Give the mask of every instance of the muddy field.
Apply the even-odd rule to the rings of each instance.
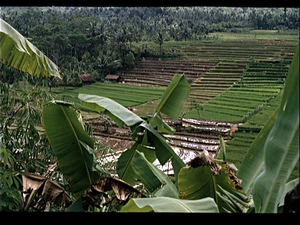
[[[235,123],[230,123],[218,121],[212,121],[189,119],[183,119],[174,123],[171,119],[164,119],[165,122],[176,129],[176,131],[173,135],[167,134],[163,134],[176,153],[180,156],[182,160],[186,163],[198,155],[202,150],[206,150],[215,156],[219,149],[220,145],[219,135],[221,134],[223,138],[226,142],[232,138],[232,134],[236,131],[239,124]],[[119,128],[116,124],[105,117],[98,117],[100,118],[89,119],[85,121],[93,128],[93,134],[99,141],[102,145],[111,147],[116,152],[117,156],[112,158],[116,159],[121,153],[132,146],[134,142],[132,140],[130,128],[125,126],[123,128]],[[160,167],[163,171],[172,173],[172,168],[169,162],[164,167]],[[157,160],[154,164],[159,164]]]

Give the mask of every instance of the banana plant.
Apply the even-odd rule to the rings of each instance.
[[[195,211],[185,203],[193,205],[202,202],[207,202],[207,206],[194,210],[198,212],[206,212],[205,210],[212,212],[245,212],[249,208],[251,204],[241,188],[240,181],[235,175],[235,170],[226,163],[226,154],[224,140],[222,143],[223,161],[217,163],[210,157],[210,161],[201,165],[197,165],[196,169],[187,167],[167,143],[164,137],[157,131],[163,131],[169,133],[174,133],[173,129],[167,126],[163,121],[160,113],[164,113],[173,119],[176,120],[189,94],[189,86],[186,79],[183,75],[176,75],[168,87],[163,95],[160,103],[152,116],[144,120],[138,117],[131,111],[109,99],[98,96],[78,94],[83,106],[91,110],[108,114],[120,127],[125,124],[131,128],[135,144],[129,149],[122,153],[118,160],[117,167],[117,172],[120,178],[133,186],[139,180],[149,192],[152,198],[144,199],[131,199],[128,204],[121,209],[121,211],[154,211],[158,212],[173,211],[174,206],[179,212]],[[175,181],[175,186],[169,177],[152,164],[156,157],[163,166],[170,158],[174,169]],[[204,157],[209,158],[208,152],[204,151]],[[211,168],[210,164],[214,164],[215,168]]]
[[[103,112],[107,114],[121,127],[125,124],[131,128],[133,140],[137,139],[135,144],[129,149],[122,153],[117,163],[117,172],[120,178],[124,180],[130,184],[134,185],[138,179],[137,175],[132,168],[132,162],[137,151],[143,152],[148,160],[152,163],[157,157],[162,166],[171,159],[174,171],[176,179],[179,171],[185,164],[173,150],[162,135],[157,131],[163,131],[169,133],[174,133],[175,130],[170,127],[162,120],[161,112],[175,120],[178,118],[183,106],[188,98],[191,88],[185,76],[177,74],[173,79],[165,91],[158,106],[153,115],[145,120],[141,118],[126,108],[110,99],[99,96],[82,94],[79,94],[78,98],[82,101],[82,106],[97,112]],[[143,135],[137,135],[141,133]]]
[[[187,98],[190,91],[190,87],[184,75],[175,75],[173,80],[162,97],[162,102],[156,110],[153,116],[145,120],[141,118],[123,106],[110,99],[98,96],[79,94],[78,98],[82,100],[82,106],[92,111],[103,112],[110,116],[121,128],[125,124],[131,128],[134,140],[136,141],[132,148],[123,152],[118,161],[117,168],[117,173],[121,179],[132,185],[138,180],[142,180],[145,172],[142,168],[148,168],[148,174],[154,177],[158,174],[157,181],[152,186],[146,185],[151,190],[156,190],[165,183],[169,183],[164,189],[156,194],[165,193],[171,190],[171,196],[178,196],[178,192],[172,182],[156,168],[153,168],[152,162],[157,158],[163,165],[171,158],[176,177],[180,169],[186,165],[169,145],[164,138],[158,131],[162,130],[171,134],[175,130],[168,126],[161,118],[161,111],[176,120]],[[70,184],[70,188],[74,195],[77,199],[99,178],[101,169],[98,164],[93,150],[94,146],[94,142],[87,134],[80,114],[76,112],[72,104],[61,101],[54,101],[54,100],[44,105],[43,110],[43,121],[46,133],[53,150],[58,160],[59,167]],[[174,102],[176,112],[170,111],[168,105],[172,105],[171,102]],[[139,159],[147,159],[147,162],[139,164]],[[143,135],[138,134],[143,133]]]
[[[189,167],[182,168],[178,176],[178,188],[180,195],[178,196],[182,199],[194,200],[206,198],[213,198],[220,212],[232,212],[236,213],[247,212],[253,202],[245,195],[240,184],[242,182],[236,176],[236,170],[225,161],[214,160],[205,149],[199,156],[192,160]]]

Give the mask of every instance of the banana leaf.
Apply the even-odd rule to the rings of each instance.
[[[79,93],[78,97],[81,101],[82,106],[90,110],[96,111],[99,112],[103,112],[109,115],[111,119],[112,119],[116,122],[118,126],[123,127],[125,123],[128,126],[133,126],[139,123],[143,122],[143,120],[138,116],[120,104],[108,98],[103,97],[94,95],[80,94]]]
[[[255,179],[253,190],[253,198],[255,205],[255,211],[263,213],[276,213],[287,181],[299,158],[299,46],[298,44],[289,72],[284,89],[281,103],[279,107],[279,111],[273,127],[269,134],[264,147],[264,161],[265,167],[262,173]]]
[[[172,157],[173,166],[176,177],[181,167],[185,166],[184,162],[180,158],[173,150],[166,141],[164,137],[151,125],[129,110],[121,105],[110,99],[99,96],[82,94],[79,94],[78,98],[82,100],[82,106],[86,108],[91,110],[100,112],[102,111],[107,114],[121,127],[125,124],[128,126],[130,126],[133,133],[133,140],[136,137],[138,132],[142,132],[146,135],[151,136],[152,141],[148,144],[155,147],[156,156],[162,165],[163,165]],[[134,178],[134,174],[131,167],[131,161],[135,153],[136,149],[142,142],[139,142],[130,149],[122,153],[118,161],[117,168],[117,172],[120,178],[133,185],[135,181]],[[156,125],[157,125],[156,121],[161,121],[158,119],[154,119]],[[165,128],[171,132],[170,128]],[[144,132],[145,128],[148,132]]]
[[[136,152],[133,159],[131,164],[134,171],[138,180],[140,180],[148,190],[156,196],[162,196],[169,197],[178,198],[178,191],[177,189],[168,176],[147,160],[143,153],[136,151]]]
[[[152,198],[134,198],[129,201],[127,205],[123,206],[119,212],[173,212],[171,213],[178,212],[187,213],[187,212],[210,213],[219,213],[218,208],[216,204],[212,198],[205,198],[197,200],[185,200],[167,197],[156,197]]]
[[[185,164],[169,145],[161,134],[157,130],[163,131],[168,133],[172,133],[175,131],[165,123],[163,121],[160,116],[160,112],[162,112],[176,120],[180,113],[184,104],[190,93],[191,89],[185,76],[183,75],[175,75],[162,97],[161,101],[149,123],[145,121],[129,110],[121,105],[110,99],[99,96],[80,94],[77,97],[82,100],[82,106],[87,108],[87,109],[106,113],[121,127],[125,124],[131,128],[133,135],[133,140],[135,140],[138,133],[143,133],[150,141],[149,146],[155,147],[156,156],[161,164],[164,165],[171,158],[176,180],[179,171]],[[135,181],[131,165],[131,161],[139,144],[142,142],[140,141],[130,149],[122,153],[118,161],[117,168],[117,172],[120,178],[133,185]]]
[[[194,159],[191,168],[185,167],[180,170],[178,177],[178,182],[179,198],[193,200],[209,197],[213,198],[217,205],[220,212],[246,212],[250,206],[251,203],[240,186],[240,180],[235,176],[236,170],[227,163],[222,161],[216,161],[204,156],[207,154],[201,153],[198,160]]]
[[[147,122],[151,123],[151,125],[155,127],[160,132],[170,134],[174,134],[174,133],[176,130],[168,125],[168,124],[164,122],[164,121],[159,115],[155,115],[154,117],[151,116],[147,117]]]
[[[139,143],[135,143],[130,149],[128,149],[122,153],[117,162],[117,173],[119,177],[120,178],[128,183],[132,185],[135,185],[137,180],[136,181],[136,176],[134,171],[131,165],[131,163],[133,159],[136,152],[136,150],[140,144]]]
[[[32,191],[36,191],[41,193],[42,194],[42,198],[46,201],[52,202],[56,204],[61,206],[68,207],[71,205],[72,201],[71,197],[68,194],[60,185],[48,178],[37,174],[24,172],[22,173],[23,191],[23,195],[28,195]]]
[[[150,125],[148,123],[144,122],[138,126],[143,127],[149,131],[152,135],[153,146],[155,147],[156,156],[160,163],[163,165],[170,159],[172,160],[172,165],[174,170],[175,180],[177,180],[177,176],[181,168],[185,166],[185,164],[181,159],[174,151],[171,147],[166,141],[164,137],[155,129]]]
[[[268,136],[273,126],[277,116],[278,115],[279,107],[278,107],[273,114],[266,123],[251,145],[237,173],[237,177],[238,177],[243,180],[242,181],[242,185],[243,189],[247,195],[249,197],[252,192],[254,182],[257,177],[262,171],[264,167],[264,153],[263,149]]]
[[[160,113],[161,112],[172,118],[173,120],[177,120],[184,105],[191,91],[191,88],[188,82],[186,77],[182,74],[178,74],[173,77],[173,78],[171,82],[166,89],[164,93],[158,106],[157,107],[154,115],[156,115]]]
[[[179,172],[180,168],[185,165],[181,159],[177,155],[173,150],[167,143],[161,134],[151,125],[147,123],[138,116],[126,108],[121,105],[110,99],[99,96],[82,94],[79,94],[78,98],[82,100],[82,105],[86,108],[99,112],[103,111],[106,113],[121,127],[125,124],[132,127],[132,131],[136,127],[134,134],[137,134],[137,130],[142,131],[146,129],[152,134],[153,140],[153,144],[156,150],[156,155],[161,164],[163,165],[173,156],[175,175]],[[133,156],[135,150],[131,149],[130,154],[129,151],[125,155]],[[132,181],[125,179],[128,183],[132,184]],[[160,121],[158,118],[153,121]],[[125,170],[130,167],[125,166]],[[124,179],[123,174],[120,178]],[[119,175],[124,173],[122,172],[118,173]],[[167,130],[171,131],[169,127]],[[130,160],[132,156],[127,159]],[[120,159],[122,159],[126,156],[124,156]]]
[[[55,101],[45,105],[42,112],[42,116],[46,134],[53,150],[57,158],[59,167],[69,183],[71,190],[77,199],[100,175],[97,165],[96,157],[93,151],[94,147],[94,140],[89,136],[85,130],[79,115],[70,105],[62,102]]]
[[[36,77],[44,78],[48,78],[52,76],[60,77],[58,68],[56,64],[55,64],[30,42],[25,38],[16,30],[12,27],[6,22],[0,18],[0,59],[2,63],[15,68]]]

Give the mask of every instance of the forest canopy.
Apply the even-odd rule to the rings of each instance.
[[[160,50],[157,54],[161,53],[161,45],[166,41],[178,41],[201,40],[206,39],[209,33],[216,32],[244,32],[253,29],[272,29],[276,30],[299,29],[299,8],[271,8],[229,7],[0,7],[0,17],[11,25],[49,57],[61,70],[62,80],[52,80],[53,85],[69,85],[76,86],[80,85],[79,74],[89,73],[97,80],[102,80],[108,74],[134,67],[135,63],[143,57],[149,56],[149,47],[146,42],[153,42],[160,45]],[[4,79],[1,73],[0,77],[10,83],[21,79],[20,71],[9,71],[14,75]]]

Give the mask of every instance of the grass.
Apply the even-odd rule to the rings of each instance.
[[[264,105],[263,109],[252,117],[244,124],[240,126],[239,127],[240,130],[249,130],[258,129],[258,130],[262,129],[264,125],[279,105],[281,101],[283,93],[282,91],[276,98],[272,99]]]
[[[71,90],[58,94],[57,97],[59,99],[72,101],[78,104],[81,103],[77,97],[79,93],[97,95],[109,98],[121,104],[126,107],[131,107],[139,105],[153,100],[160,99],[165,89],[164,87],[141,87],[130,85],[119,84],[105,83],[101,83],[99,82],[94,84]]]
[[[226,40],[255,40],[259,39],[276,40],[297,40],[299,37],[299,31],[297,30],[286,30],[288,31],[282,30],[251,30],[247,32],[238,33],[228,32],[217,32],[211,33],[210,32],[209,37],[218,37],[219,39]]]
[[[240,167],[241,163],[245,156],[248,150],[258,133],[257,132],[247,133],[242,132],[238,131],[238,132],[233,133],[233,139],[230,141],[226,143],[226,157],[229,163],[233,163],[238,169]]]
[[[256,114],[248,120],[245,124],[238,126],[238,131],[233,134],[233,139],[226,143],[226,150],[227,154],[226,156],[229,163],[233,163],[238,168],[239,168],[246,154],[252,143],[269,118],[280,104],[282,98],[283,92],[281,92],[277,97],[269,101],[260,112]],[[299,161],[290,175],[289,181],[298,177],[299,177]]]

